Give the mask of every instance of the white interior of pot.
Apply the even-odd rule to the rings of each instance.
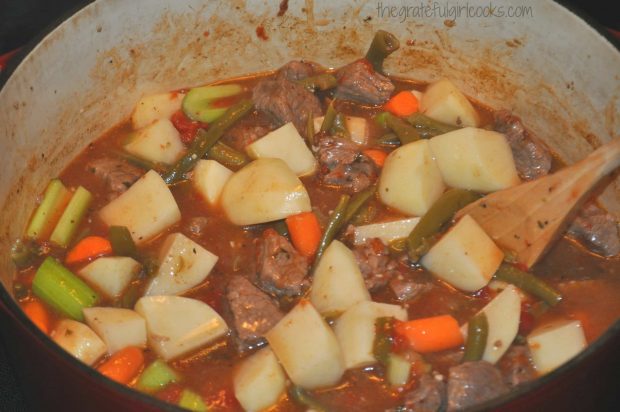
[[[608,41],[570,12],[551,1],[523,2],[495,0],[493,4],[507,12],[509,7],[527,6],[532,14],[528,17],[457,17],[452,25],[439,9],[435,17],[416,17],[410,7],[408,16],[403,16],[401,2],[376,2],[291,0],[285,16],[277,17],[278,2],[256,1],[141,0],[137,1],[102,0],[88,6],[49,34],[23,61],[0,92],[0,170],[0,198],[5,199],[1,214],[0,266],[3,284],[8,288],[13,270],[9,257],[10,244],[21,235],[37,196],[50,178],[54,176],[93,139],[128,116],[137,99],[143,94],[180,88],[278,67],[290,59],[310,59],[329,67],[338,67],[363,55],[376,29],[386,29],[399,37],[402,48],[389,59],[387,70],[396,75],[427,81],[444,76],[450,78],[470,96],[491,107],[513,109],[537,135],[568,162],[574,162],[594,147],[620,134],[620,54]],[[610,210],[620,215],[620,184],[617,178],[604,194],[602,203]],[[259,39],[256,27],[263,26],[268,40]],[[490,3],[480,1],[481,8]]]

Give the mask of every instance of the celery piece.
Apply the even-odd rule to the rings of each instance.
[[[178,405],[182,408],[190,410],[196,412],[207,412],[207,407],[200,395],[188,389],[184,389],[181,394],[181,396]]]
[[[392,353],[390,353],[387,358],[387,365],[386,376],[389,383],[393,386],[402,386],[408,383],[410,377],[411,369],[411,363],[407,359],[402,356]]]
[[[141,374],[136,384],[136,388],[142,391],[151,393],[161,389],[168,385],[168,384],[179,380],[177,373],[162,360],[158,359],[151,363]]]
[[[32,289],[34,294],[48,304],[57,310],[75,320],[82,321],[83,317],[82,309],[86,307],[91,307],[95,305],[99,299],[98,294],[85,283],[56,260],[52,257],[47,257],[40,266],[36,272],[32,285]]]
[[[73,195],[50,237],[50,240],[62,247],[67,247],[75,233],[75,232],[82,220],[92,200],[92,196],[90,192],[81,186],[80,185]]]
[[[208,123],[212,122],[223,115],[228,108],[226,107],[213,107],[212,103],[218,99],[233,96],[241,93],[243,90],[241,86],[237,84],[228,84],[226,85],[215,85],[199,87],[191,89],[184,98],[182,104],[183,111],[190,119]]]
[[[44,240],[51,232],[58,219],[62,213],[70,197],[70,192],[59,179],[53,179],[49,182],[42,201],[36,210],[31,220],[26,232],[27,237],[39,240]]]

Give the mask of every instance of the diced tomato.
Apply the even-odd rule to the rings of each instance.
[[[179,110],[172,115],[171,121],[175,127],[179,132],[181,136],[181,140],[186,144],[191,144],[195,137],[196,133],[198,129],[208,127],[207,123],[203,123],[198,121],[194,121],[187,117],[183,111]]]
[[[168,403],[174,404],[178,404],[183,388],[182,386],[176,383],[171,383],[161,390],[154,395],[159,399]]]
[[[520,315],[520,319],[518,333],[523,336],[527,336],[533,330],[535,321],[534,316],[530,312],[526,310],[522,310]]]

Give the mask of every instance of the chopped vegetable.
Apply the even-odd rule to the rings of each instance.
[[[23,269],[28,267],[35,263],[37,257],[41,255],[42,252],[41,247],[35,240],[29,239],[17,239],[11,247],[11,258],[13,262],[18,269]]]
[[[378,30],[375,34],[368,51],[367,52],[365,57],[372,65],[376,72],[383,73],[383,62],[390,54],[399,49],[400,44],[397,38],[392,34],[383,30]]]
[[[99,300],[97,293],[52,257],[47,257],[38,269],[35,275],[32,286],[33,293],[44,302],[69,317],[76,320],[83,320],[82,308],[91,307]]]
[[[418,261],[419,257],[427,251],[420,248],[426,243],[423,241],[439,231],[443,225],[451,219],[456,212],[468,204],[480,198],[478,194],[470,191],[459,189],[450,189],[443,194],[431,207],[427,212],[420,220],[408,237],[407,246],[409,258],[413,261]]]
[[[134,377],[138,375],[144,364],[144,355],[142,349],[130,346],[119,351],[114,354],[97,368],[99,372],[108,378],[122,384],[127,384],[132,381]]]
[[[51,334],[52,339],[65,350],[73,356],[88,365],[92,365],[105,354],[107,349],[105,343],[99,338],[95,332],[86,325],[80,322],[70,319],[61,319],[58,323]]]
[[[346,117],[341,113],[337,113],[334,119],[330,132],[336,135],[339,135],[343,137],[350,138],[350,133],[348,129],[347,124]]]
[[[358,193],[353,196],[348,204],[344,215],[342,220],[339,224],[338,231],[346,226],[352,218],[353,219],[357,214],[360,210],[370,199],[376,192],[376,187],[377,186],[373,185]]]
[[[201,396],[194,392],[188,389],[184,389],[181,393],[180,399],[178,405],[182,408],[187,409],[191,411],[198,412],[206,412],[208,409]]]
[[[400,322],[396,324],[395,329],[396,333],[406,338],[413,350],[422,354],[427,353],[440,351],[456,347],[463,344],[463,338],[458,323],[455,318],[449,315],[443,315],[432,317],[412,320],[405,322]]]
[[[22,305],[21,307],[24,312],[33,323],[45,334],[49,334],[51,330],[51,321],[50,316],[47,309],[40,301],[36,300],[32,300]]]
[[[174,92],[168,92],[142,97],[138,102],[132,114],[131,121],[134,129],[140,129],[147,126],[160,119],[170,117],[181,108],[181,104],[185,94]]]
[[[245,411],[261,411],[266,409],[277,403],[279,399],[286,389],[287,380],[286,376],[275,355],[269,347],[266,347],[244,359],[234,373],[233,378],[234,394]]]
[[[332,129],[337,113],[334,107],[335,101],[336,100],[332,100],[329,105],[327,109],[320,128],[320,132],[324,133],[328,132]]]
[[[215,85],[199,87],[194,88],[189,91],[183,100],[182,105],[183,112],[190,118],[201,122],[210,123],[222,117],[228,108],[226,107],[218,107],[212,103],[219,99],[234,96],[240,94],[243,90],[241,86],[237,84],[229,84],[225,85]]]
[[[439,121],[457,126],[466,126],[477,127],[480,120],[478,113],[463,93],[448,79],[441,79],[427,86],[420,102],[420,111],[430,117]]]
[[[123,147],[127,152],[141,159],[144,159],[151,163],[158,164],[168,165],[172,164],[182,156],[185,150],[185,146],[182,141],[180,134],[170,120],[166,119],[161,119],[143,129],[136,132],[135,137]]]
[[[293,244],[298,251],[304,256],[311,257],[315,254],[318,248],[322,233],[317,217],[313,212],[304,212],[299,214],[293,215],[286,218],[286,224]]]
[[[367,239],[378,238],[386,245],[395,240],[406,238],[421,218],[415,217],[414,218],[404,219],[385,222],[375,223],[367,225],[355,227],[354,238],[354,244],[356,245],[363,244]]]
[[[392,351],[393,345],[393,339],[395,323],[395,319],[392,317],[380,317],[375,320],[374,328],[375,326],[375,338],[373,342],[373,355],[383,366],[387,365],[389,355]]]
[[[89,327],[91,327],[106,344],[109,354],[113,354],[125,348],[130,346],[142,348],[146,347],[146,327],[145,320],[139,314],[132,310],[123,308],[105,307],[91,307],[83,310],[85,320]]]
[[[421,138],[428,139],[438,135],[450,132],[457,129],[458,127],[435,120],[419,112],[416,112],[407,117],[407,121],[417,129],[421,137]]]
[[[387,358],[386,377],[391,386],[404,386],[409,382],[411,374],[412,366],[408,359],[403,356],[394,353],[390,353]]]
[[[384,111],[376,114],[373,118],[374,121],[380,126],[385,129],[389,128],[388,127],[387,122],[387,117],[390,116],[390,112]]]
[[[73,195],[50,237],[51,241],[62,247],[67,247],[71,241],[78,227],[81,223],[88,210],[93,198],[91,193],[80,185]]]
[[[388,155],[385,151],[378,149],[367,149],[362,151],[363,154],[367,156],[374,162],[376,166],[380,168],[383,167],[383,166]]]
[[[207,156],[208,158],[220,163],[226,167],[233,168],[239,168],[249,163],[250,159],[243,153],[231,147],[220,141],[219,141],[208,151]]]
[[[562,295],[557,291],[540,279],[526,272],[520,270],[512,265],[504,263],[499,268],[495,274],[495,278],[512,284],[525,291],[532,294],[551,306],[557,305],[562,299]]]
[[[42,240],[48,238],[63,212],[71,197],[71,192],[67,189],[59,179],[52,179],[49,183],[44,194],[43,199],[32,216],[30,223],[26,231],[26,236],[33,239]]]
[[[320,260],[323,253],[337,234],[340,229],[341,229],[345,214],[346,214],[350,199],[350,195],[341,195],[341,196],[338,204],[332,213],[325,229],[317,250],[314,266],[314,269]]]
[[[313,92],[317,90],[324,91],[333,88],[337,86],[337,79],[333,74],[329,73],[322,73],[317,75],[311,76],[297,81],[298,84],[300,84],[310,91]]]
[[[109,229],[108,235],[110,239],[111,248],[115,255],[121,256],[125,256],[132,257],[137,255],[137,249],[135,243],[132,238],[130,232],[128,228],[124,226],[111,226]]]
[[[223,136],[224,132],[238,120],[250,112],[253,107],[252,101],[248,100],[243,100],[227,109],[226,112],[211,125],[208,131],[201,129],[198,131],[194,142],[186,154],[169,170],[162,176],[164,180],[167,184],[172,184],[177,182],[183,178],[184,174],[193,168],[199,159],[201,159],[218,141]]]
[[[65,261],[66,264],[76,264],[97,257],[109,254],[113,251],[112,246],[109,240],[100,236],[89,236],[80,240],[67,254]]]
[[[385,117],[386,126],[395,133],[402,144],[411,143],[420,140],[421,137],[416,129],[404,120],[387,113]]]
[[[402,117],[408,116],[418,111],[419,102],[415,96],[411,92],[407,91],[401,91],[392,97],[384,106],[385,110],[397,116]]]
[[[541,374],[545,374],[560,366],[581,352],[588,345],[585,336],[582,325],[578,320],[570,321],[564,321],[560,320],[540,326],[528,335],[527,340],[534,364],[537,370]]]
[[[397,135],[394,133],[390,132],[385,134],[379,138],[377,140],[377,144],[383,147],[394,148],[392,147],[400,146],[401,142]]]
[[[144,369],[136,384],[136,388],[142,391],[153,393],[165,387],[170,383],[179,381],[179,376],[167,363],[159,359],[157,359]]]
[[[306,136],[305,136],[309,146],[313,146],[314,144],[314,136],[316,132],[315,131],[314,119],[312,118],[311,113],[308,113],[308,118],[305,132]]]
[[[329,410],[324,406],[316,399],[305,390],[299,386],[294,385],[289,388],[288,393],[291,399],[300,405],[306,408],[310,411],[317,412],[328,412]]]
[[[465,350],[463,358],[463,362],[472,361],[476,361],[481,360],[487,344],[487,340],[489,329],[487,318],[484,312],[480,312],[471,319],[468,324],[468,329],[467,338],[465,346]]]
[[[125,290],[132,280],[140,272],[141,266],[137,261],[130,257],[117,256],[111,257],[102,257],[95,260],[79,270],[78,274],[90,284],[96,288],[109,298],[115,298],[120,296]]]

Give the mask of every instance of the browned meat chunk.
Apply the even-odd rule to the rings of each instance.
[[[294,81],[301,80],[314,75],[318,66],[314,63],[303,61],[295,61],[295,60],[287,63],[279,69],[277,73],[277,77],[286,79],[290,81]]]
[[[245,151],[246,146],[247,146],[265,135],[274,129],[274,128],[267,116],[259,112],[255,112],[246,116],[234,124],[223,136],[223,141],[229,144],[234,148],[241,151]]]
[[[319,176],[320,180],[325,184],[338,187],[353,192],[358,192],[368,187],[376,180],[377,174],[374,164],[371,159],[361,153],[357,145],[348,139],[329,136],[325,136],[319,140],[318,146]]]
[[[396,409],[399,412],[436,412],[442,410],[446,396],[446,390],[444,382],[435,379],[429,374],[424,374],[420,379],[416,387],[404,395],[403,405]]]
[[[538,177],[548,174],[551,167],[552,158],[549,152],[543,144],[538,139],[525,129],[519,117],[512,115],[508,110],[502,110],[494,112],[494,129],[499,132],[505,135],[512,151],[518,173],[523,180],[532,180]]]
[[[504,376],[504,380],[509,387],[513,387],[525,382],[531,381],[536,378],[537,374],[531,360],[531,355],[528,347],[524,345],[512,345],[506,353],[502,357],[498,363],[498,366]]]
[[[141,176],[145,173],[142,169],[132,165],[126,161],[117,158],[103,157],[89,162],[86,167],[88,171],[104,181],[106,188],[108,192],[107,196],[108,200],[112,200],[124,192]]]
[[[428,291],[432,288],[432,284],[418,282],[405,278],[402,274],[398,274],[391,279],[389,285],[394,294],[399,301],[403,302],[412,300]]]
[[[485,361],[476,361],[474,362],[468,362],[449,368],[449,376],[447,388],[447,393],[448,411],[460,410],[475,405],[477,405],[502,395],[508,392],[508,388],[503,379],[501,372],[493,365]]]
[[[376,72],[370,63],[365,59],[360,59],[340,69],[336,74],[338,85],[336,91],[336,97],[357,102],[376,105],[383,104],[389,99],[395,88],[390,79]]]
[[[274,121],[279,126],[289,122],[293,122],[299,132],[304,132],[307,122],[308,116],[314,117],[322,115],[320,100],[312,93],[302,86],[292,81],[288,80],[289,77],[296,78],[302,76],[295,68],[289,67],[290,62],[277,77],[262,80],[253,88],[253,100],[257,109],[269,115]]]
[[[387,248],[380,239],[374,238],[372,239],[367,239],[365,243],[355,246],[353,251],[365,281],[366,286],[369,291],[374,291],[383,287],[395,276],[399,274],[397,269],[398,263],[392,259]]]
[[[568,229],[568,234],[585,245],[588,249],[600,255],[608,257],[620,254],[620,221],[593,203],[587,203],[580,211]]]
[[[228,304],[233,320],[233,336],[239,352],[244,352],[265,344],[264,334],[272,328],[283,316],[275,302],[266,294],[260,290],[244,277],[239,275],[233,275],[230,280],[227,287],[226,294]]]
[[[280,235],[274,229],[268,229],[263,232],[262,239],[259,240],[258,265],[258,279],[260,287],[271,294],[279,297],[284,296],[296,296],[301,294],[306,290],[309,285],[309,281],[306,277],[309,269],[308,260],[297,251],[286,238]]]

